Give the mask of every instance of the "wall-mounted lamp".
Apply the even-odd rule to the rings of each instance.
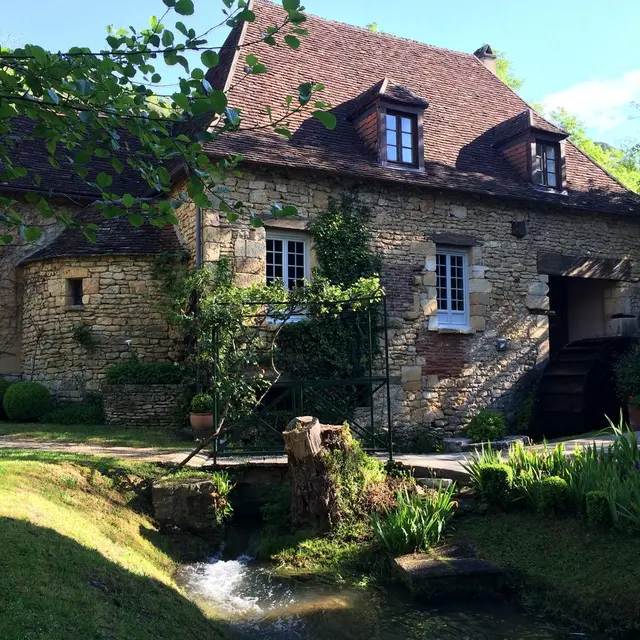
[[[497,351],[502,352],[506,351],[509,349],[510,343],[508,339],[500,338],[502,339],[496,339],[494,342],[495,347]]]

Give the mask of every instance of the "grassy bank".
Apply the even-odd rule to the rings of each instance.
[[[177,433],[150,429],[125,429],[107,426],[75,425],[64,425],[33,423],[13,423],[0,421],[0,436],[8,436],[21,439],[32,439],[44,441],[135,447],[149,447],[157,449],[186,450],[193,448],[194,441]]]
[[[105,459],[14,451],[0,452],[0,627],[0,637],[7,640],[31,638],[63,639],[114,638],[143,639],[185,637],[221,638],[214,623],[180,593],[171,579],[176,559],[148,516],[131,508],[135,501],[134,487],[149,473],[158,473],[148,465],[130,465]]]
[[[465,518],[453,521],[455,539],[472,543],[482,558],[494,561],[512,571],[520,590],[521,598],[525,604],[551,616],[567,618],[612,632],[634,629],[640,629],[640,566],[635,559],[638,538],[615,531],[590,527],[586,522],[572,518],[545,519],[530,514],[517,513]]]

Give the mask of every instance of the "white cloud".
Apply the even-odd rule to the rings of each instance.
[[[547,112],[562,107],[585,123],[586,126],[600,132],[608,131],[624,123],[629,118],[631,103],[635,101],[640,101],[640,69],[626,73],[619,77],[605,80],[590,80],[577,83],[562,91],[547,96],[542,103]]]

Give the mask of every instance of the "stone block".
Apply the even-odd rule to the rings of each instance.
[[[484,331],[486,328],[486,320],[484,316],[470,316],[470,322],[472,330],[477,331]]]
[[[426,388],[429,389],[434,389],[438,386],[439,382],[439,376],[435,374],[428,374],[426,377]]]
[[[260,275],[265,274],[266,270],[265,261],[259,258],[240,257],[235,259],[235,268],[237,274],[242,273],[256,275]]]
[[[534,282],[529,286],[528,293],[533,296],[546,296],[549,292],[549,287],[546,283],[539,281]]]
[[[428,330],[431,331],[437,331],[439,328],[439,323],[438,319],[437,314],[429,317],[428,324]]]
[[[403,383],[409,381],[421,381],[422,371],[422,366],[403,366],[401,369],[401,377]]]
[[[470,294],[475,293],[490,293],[492,289],[491,283],[487,279],[474,278],[469,279],[469,290]]]
[[[236,257],[243,255],[248,258],[258,258],[266,261],[266,243],[262,240],[246,240],[245,254],[236,254]]]
[[[543,313],[549,311],[550,305],[549,298],[545,296],[527,295],[525,299],[525,305],[531,313]]]
[[[99,278],[87,278],[83,283],[83,294],[97,294],[99,291]]]
[[[465,219],[467,216],[467,207],[460,205],[451,205],[450,210],[451,215],[458,219]]]
[[[89,272],[88,268],[82,267],[68,267],[63,269],[62,276],[66,279],[71,279],[86,278],[89,276]]]
[[[410,252],[413,254],[426,257],[428,255],[432,253],[433,243],[422,241],[412,241],[410,247]]]
[[[488,269],[486,266],[478,265],[474,265],[471,269],[471,277],[475,279],[476,278],[483,279],[485,278],[485,274]]]
[[[490,297],[489,293],[475,292],[470,293],[470,305],[481,305],[488,306],[490,303]]]
[[[415,392],[420,391],[422,387],[420,380],[414,380],[410,381],[402,382],[402,387],[404,391],[410,391]]]
[[[424,316],[432,316],[436,314],[438,309],[437,299],[426,296],[421,296],[421,304],[422,312]]]
[[[209,263],[216,262],[220,259],[220,245],[207,242],[204,246],[203,257],[204,261]]]
[[[424,267],[425,271],[430,272],[435,272],[437,267],[437,260],[435,254],[431,254],[425,257],[425,263]]]
[[[435,287],[437,283],[437,275],[435,271],[427,271],[422,277],[422,285],[430,287]]]
[[[260,284],[263,280],[263,276],[259,275],[243,273],[236,273],[234,277],[234,281],[237,286],[242,287],[247,287],[256,284]]]

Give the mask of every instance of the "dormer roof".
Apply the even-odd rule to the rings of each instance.
[[[499,146],[506,143],[510,140],[526,133],[538,131],[550,135],[559,141],[567,138],[569,134],[564,130],[547,121],[529,107],[522,112],[515,116],[498,124],[493,130],[494,136],[494,146]]]

